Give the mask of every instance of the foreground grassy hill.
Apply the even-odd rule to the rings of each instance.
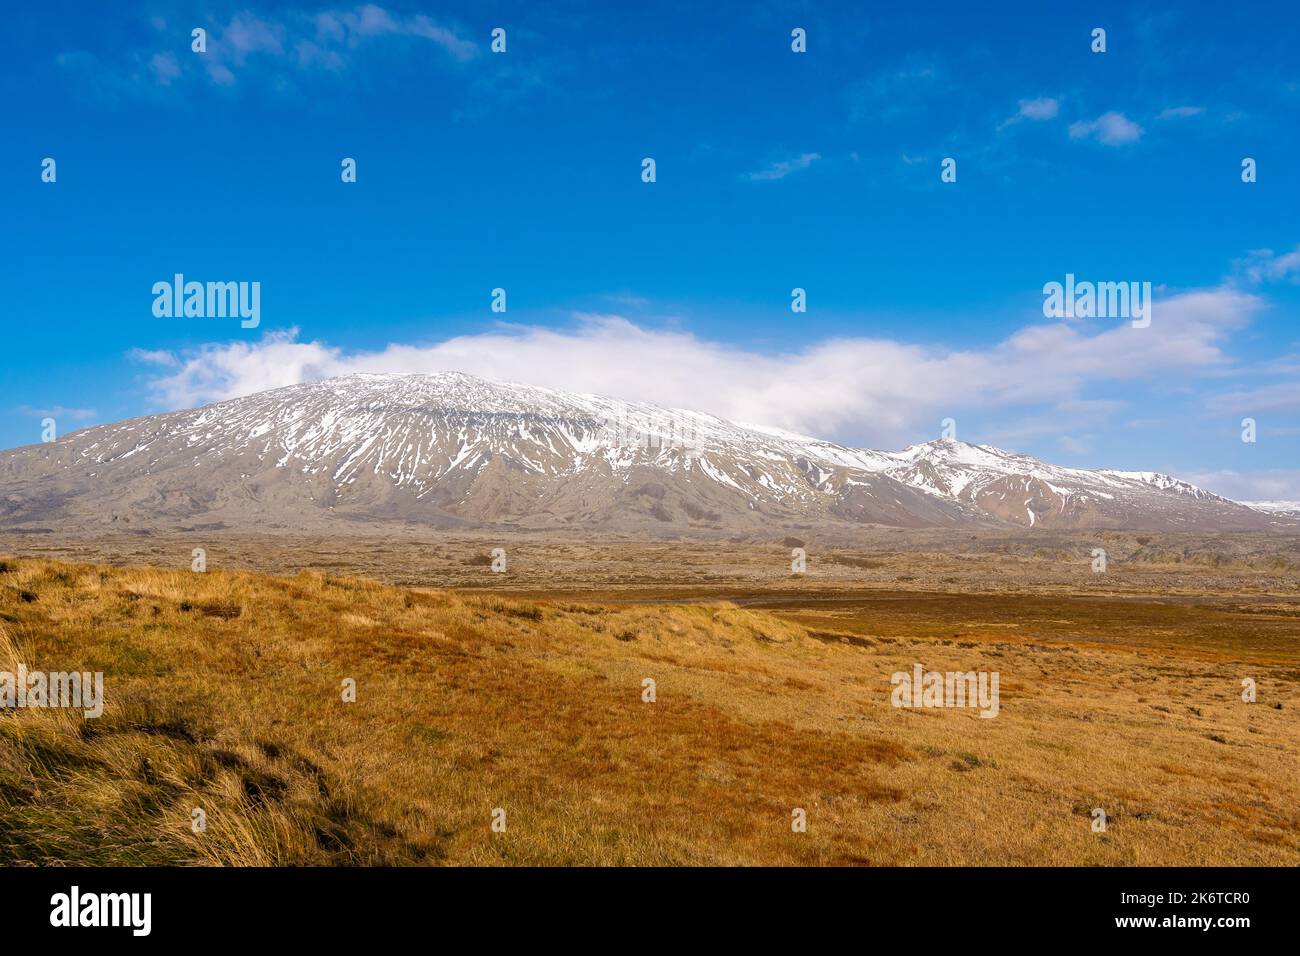
[[[286,578],[239,572],[196,573],[8,559],[0,562],[0,668],[104,671],[107,703],[101,719],[53,710],[0,710],[0,862],[138,864],[1300,864],[1300,629],[1285,609],[1135,608],[1083,617],[1076,601],[1038,597],[1031,616],[989,615],[980,604],[907,598],[860,613],[797,607],[759,613],[724,604],[619,606],[615,598],[527,599],[403,588],[309,572]],[[891,708],[889,676],[916,663],[935,670],[997,670],[1001,676],[1001,712],[987,721],[971,710]],[[1258,681],[1259,702],[1240,701],[1244,677]],[[791,831],[793,809],[807,810],[807,833]],[[1094,807],[1108,814],[1106,833],[1092,832]],[[195,808],[206,811],[206,831],[190,828]],[[356,702],[343,701],[344,680],[356,681]],[[496,809],[505,810],[505,833],[491,828]],[[643,701],[645,679],[655,681],[655,702]]]

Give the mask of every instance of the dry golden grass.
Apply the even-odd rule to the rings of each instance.
[[[605,535],[474,531],[422,535],[410,529],[382,536],[357,534],[252,534],[193,529],[189,532],[65,534],[18,534],[0,530],[0,552],[53,560],[189,569],[193,547],[206,548],[209,569],[241,569],[280,574],[304,571],[359,576],[396,585],[476,588],[570,588],[590,593],[632,588],[667,590],[712,588],[739,594],[758,589],[783,589],[802,594],[807,588],[900,591],[1204,596],[1214,594],[1283,596],[1300,600],[1300,535],[1280,533],[1144,533],[1109,531],[960,532],[863,527],[848,541],[825,540],[811,533],[778,541],[706,538],[661,540]],[[492,574],[490,551],[500,545],[509,551],[509,574]],[[791,548],[806,548],[806,575],[790,574]],[[1109,564],[1107,574],[1092,574],[1092,548],[1105,548]]]
[[[792,594],[765,611],[725,603],[630,605],[609,594],[568,599],[414,590],[316,573],[280,578],[244,572],[125,569],[11,558],[0,564],[0,668],[104,671],[107,705],[98,721],[58,711],[0,711],[0,860],[11,863],[374,864],[1299,864],[1300,860],[1300,685],[1295,620],[1285,609],[1105,604],[1038,595],[1017,614],[1014,598],[899,596],[893,601],[802,605]],[[970,711],[891,708],[889,676],[918,662],[933,670],[998,670],[1002,712],[989,721]],[[1258,681],[1259,703],[1240,702],[1243,677]],[[1091,832],[1091,808],[1107,810],[1108,832]],[[808,832],[791,832],[791,811],[807,809]],[[207,810],[206,833],[189,829],[193,807]],[[341,700],[343,679],[356,680],[356,703]],[[642,702],[643,679],[656,681],[657,701]],[[506,810],[506,833],[489,827],[497,807]]]

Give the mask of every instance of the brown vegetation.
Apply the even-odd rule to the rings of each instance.
[[[1300,673],[1295,603],[1255,601],[1166,604],[1053,595],[840,594],[836,602],[754,593],[762,608],[729,602],[657,603],[663,596],[617,591],[515,595],[407,588],[310,571],[283,578],[248,572],[129,569],[9,557],[0,566],[0,668],[104,671],[108,705],[99,720],[53,709],[0,711],[0,860],[11,863],[375,864],[1300,864]],[[917,662],[932,670],[997,670],[1001,676],[1001,713],[987,721],[972,710],[906,710],[890,706],[890,675]],[[1241,680],[1258,681],[1258,703],[1241,702]],[[1106,809],[1108,832],[1091,832],[1092,808]],[[191,832],[191,810],[207,810],[207,832]],[[807,810],[807,833],[791,832],[793,809]],[[506,810],[506,833],[491,831],[493,809]],[[356,703],[341,700],[343,679],[356,680]],[[656,702],[642,701],[644,679],[655,680]]]

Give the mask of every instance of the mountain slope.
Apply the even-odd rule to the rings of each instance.
[[[50,443],[0,453],[0,527],[226,527],[236,529],[344,529],[357,523],[392,522],[438,527],[481,526],[763,533],[782,527],[876,523],[901,527],[948,526],[1117,527],[1163,529],[1252,529],[1291,524],[1288,520],[1240,505],[1165,475],[1061,468],[999,449],[943,440],[891,453],[856,449],[761,427],[734,424],[705,414],[529,386],[491,382],[457,373],[429,375],[362,374],[268,391],[218,404],[86,429]]]

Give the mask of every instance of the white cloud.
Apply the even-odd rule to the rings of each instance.
[[[1039,122],[1055,118],[1059,112],[1059,102],[1056,98],[1046,97],[1029,99],[1020,99],[1016,113],[1004,121],[997,127],[999,131],[1024,120]]]
[[[355,37],[411,36],[429,40],[440,46],[457,59],[463,61],[473,58],[478,52],[477,46],[422,14],[407,17],[395,16],[376,4],[365,4],[350,11],[322,13],[317,18],[319,40],[348,43],[348,33]]]
[[[1164,120],[1178,118],[1189,118],[1200,114],[1204,112],[1203,107],[1185,106],[1165,108],[1157,117],[1158,120]]]
[[[34,408],[24,405],[18,407],[17,411],[21,414],[32,417],[62,419],[74,421],[84,421],[94,417],[98,414],[95,409],[77,408],[69,408],[57,405],[49,408]]]
[[[822,157],[817,153],[805,153],[793,159],[773,163],[765,169],[748,174],[746,178],[752,181],[769,181],[780,180],[791,174],[808,168]]]
[[[1300,245],[1293,251],[1279,255],[1268,249],[1249,250],[1247,257],[1234,263],[1236,270],[1250,281],[1257,284],[1268,281],[1277,281],[1289,278],[1293,281],[1300,280]]]
[[[169,86],[173,80],[180,76],[180,67],[174,54],[168,52],[154,54],[149,63],[150,68],[160,85]]]
[[[149,350],[134,348],[127,352],[127,357],[132,360],[143,363],[167,366],[179,365],[179,361],[173,353],[163,350]]]
[[[222,86],[232,86],[235,82],[235,76],[231,70],[220,62],[212,61],[207,67],[208,74],[215,84]]]
[[[1121,145],[1137,141],[1142,135],[1142,127],[1129,119],[1121,113],[1111,111],[1103,114],[1093,121],[1079,121],[1072,124],[1069,128],[1070,139],[1084,139],[1091,138],[1105,145],[1112,146]]]
[[[1210,400],[1209,404],[1212,409],[1234,414],[1259,415],[1276,412],[1291,413],[1300,413],[1300,380],[1275,383],[1216,396]]]
[[[237,65],[243,64],[251,54],[262,53],[274,56],[282,55],[284,51],[283,36],[286,31],[283,25],[266,21],[247,13],[236,14],[210,45],[209,54],[228,54]]]
[[[174,87],[188,75],[205,75],[213,85],[232,88],[245,73],[268,65],[291,66],[303,71],[341,72],[367,46],[377,45],[385,39],[400,38],[433,44],[459,63],[471,60],[480,52],[477,44],[424,14],[400,15],[372,3],[318,13],[299,9],[281,9],[272,18],[245,11],[234,14],[226,24],[215,23],[208,29],[207,50],[202,56],[177,56],[171,51],[128,50],[125,75],[116,75],[111,66],[84,52],[63,53],[56,59],[62,67],[94,77],[96,83],[148,89]]]
[[[908,437],[919,426],[965,408],[1022,408],[1050,402],[1068,410],[1089,384],[1166,378],[1172,371],[1216,370],[1229,364],[1220,346],[1230,330],[1243,324],[1261,303],[1247,292],[1225,288],[1187,293],[1155,302],[1152,327],[1080,322],[1032,324],[984,350],[957,350],[879,338],[844,337],[823,340],[787,352],[765,353],[701,338],[687,331],[641,327],[617,315],[578,315],[573,327],[510,326],[427,345],[390,344],[378,351],[350,351],[318,341],[298,342],[297,330],[267,334],[261,341],[212,344],[178,357],[177,370],[149,380],[157,404],[170,408],[191,406],[285,385],[361,371],[424,372],[455,370],[490,378],[603,394],[707,411],[729,419],[755,422],[820,436],[887,445]],[[1076,405],[1094,418],[1099,410],[1094,401]]]
[[[1300,501],[1300,470],[1290,469],[1272,469],[1255,472],[1240,472],[1233,470],[1220,470],[1189,474],[1185,479],[1198,486],[1237,501]]]
[[[1037,99],[1020,100],[1018,116],[1035,121],[1047,120],[1058,116],[1059,104],[1055,98],[1035,98]]]

